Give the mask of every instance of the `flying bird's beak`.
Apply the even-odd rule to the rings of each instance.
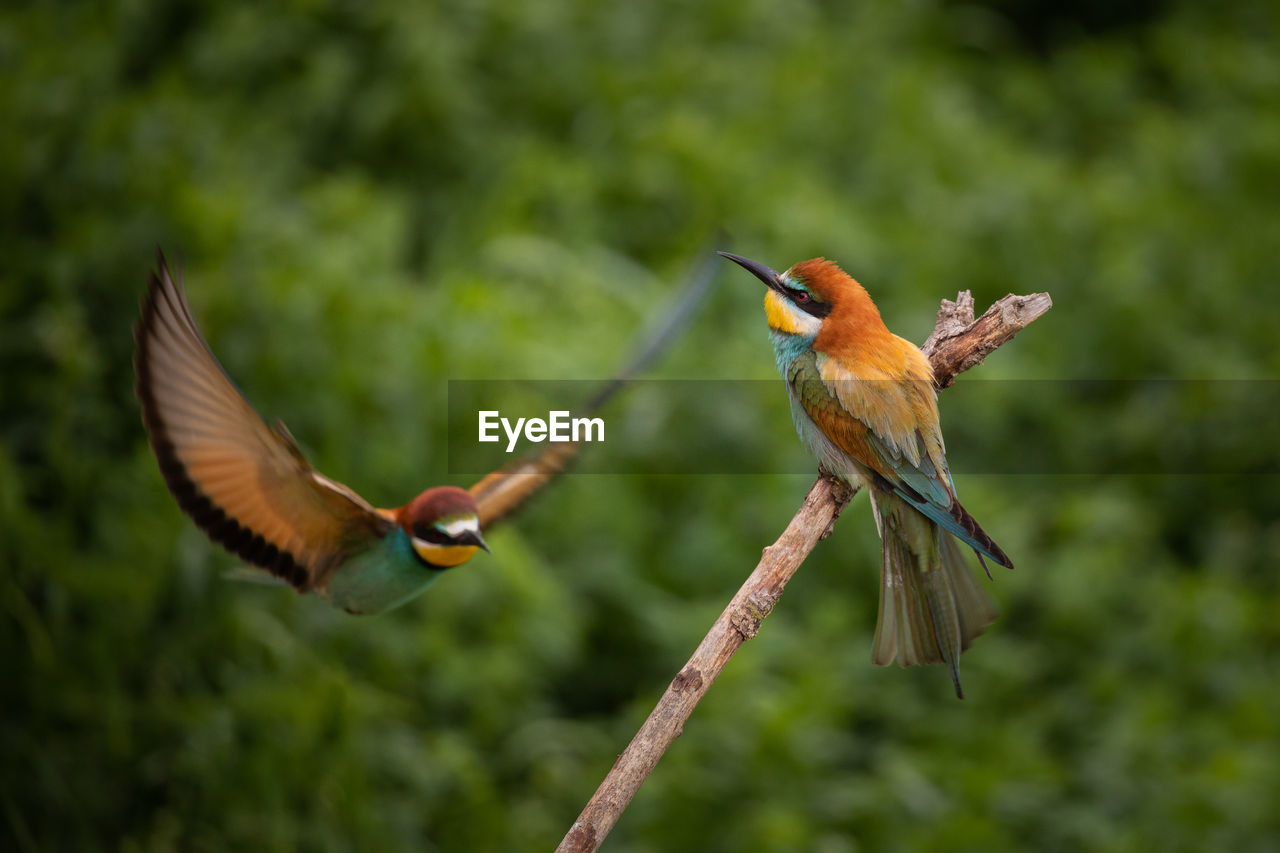
[[[758,278],[766,285],[772,289],[782,292],[781,275],[769,267],[763,264],[738,255],[723,251],[717,251],[718,254],[740,265]]]
[[[478,530],[466,530],[456,537],[456,541],[461,544],[473,545],[489,553],[492,553]]]

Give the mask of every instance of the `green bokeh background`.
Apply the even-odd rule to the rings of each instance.
[[[170,500],[146,445],[132,393],[131,328],[157,244],[183,263],[195,312],[224,365],[265,415],[283,417],[319,468],[386,506],[446,479],[446,379],[603,379],[724,229],[736,250],[777,266],[824,253],[867,284],[892,329],[922,341],[940,299],[970,287],[981,307],[1008,292],[1050,291],[1055,309],[966,379],[1277,379],[1275,287],[1280,229],[1280,10],[1271,2],[1042,5],[1031,0],[902,3],[712,2],[164,3],[118,3],[8,3],[0,14],[0,734],[0,847],[16,850],[545,850],[554,846],[670,679],[800,500],[810,475],[569,476],[490,540],[494,547],[405,608],[379,618],[352,618],[286,590],[226,581],[235,561],[201,536]],[[878,546],[864,497],[804,566],[760,634],[732,662],[606,842],[609,850],[1280,850],[1280,487],[1275,472],[1189,477],[1172,462],[1166,474],[963,476],[962,499],[1020,565],[990,587],[1005,612],[962,662],[968,700],[956,702],[944,670],[871,667]],[[756,285],[729,267],[709,304],[652,375],[673,378],[767,379],[774,375]],[[1103,396],[1048,414],[1031,398],[1012,411],[976,410],[966,427],[1013,445],[1030,423],[1066,453],[1194,429],[1207,415]],[[803,454],[773,395],[721,424],[786,465]],[[609,417],[633,423],[664,403],[654,395],[619,400]],[[1260,422],[1251,441],[1268,447],[1277,437]]]

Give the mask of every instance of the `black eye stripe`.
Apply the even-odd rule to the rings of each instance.
[[[416,537],[431,544],[444,545],[448,545],[454,540],[447,534],[433,526],[427,525],[415,524],[413,532]]]
[[[806,291],[784,286],[783,287],[785,293],[793,304],[802,311],[820,319],[827,317],[831,312],[832,308],[830,304],[818,302],[813,296]],[[801,296],[810,297],[802,301]]]

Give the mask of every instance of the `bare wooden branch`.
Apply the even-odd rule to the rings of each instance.
[[[680,671],[559,846],[559,851],[595,851],[668,746],[682,731],[684,722],[742,643],[755,637],[764,619],[770,613],[792,575],[819,540],[826,535],[853,493],[839,481],[823,476],[817,480],[787,528],[773,545],[766,547],[754,571],[722,613],[684,667]]]
[[[757,634],[762,623],[775,606],[786,585],[819,540],[829,535],[838,516],[855,492],[823,471],[790,523],[773,545],[765,548],[759,563],[711,628],[688,662],[678,673],[625,751],[621,754],[558,847],[556,853],[589,853],[599,846],[668,747],[683,730],[684,723],[738,648]],[[922,348],[934,367],[938,388],[950,387],[958,373],[971,368],[1051,307],[1049,294],[1010,295],[997,302],[975,322],[972,295],[964,290],[955,302],[944,299],[934,331]]]
[[[952,386],[957,375],[981,362],[993,351],[1014,337],[1016,333],[1049,310],[1053,304],[1048,293],[1039,293],[1023,296],[1010,294],[995,303],[978,320],[974,320],[974,302],[970,291],[962,291],[955,302],[943,299],[935,329],[921,348],[933,365],[936,385],[940,390]]]

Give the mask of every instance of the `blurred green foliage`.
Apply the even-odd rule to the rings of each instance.
[[[837,259],[872,290],[891,328],[922,341],[939,299],[971,287],[982,306],[1007,292],[1050,291],[1056,308],[970,376],[975,379],[1174,378],[1274,380],[1280,370],[1273,294],[1280,229],[1280,13],[1273,2],[1141,2],[1124,12],[1014,0],[855,4],[767,0],[635,3],[158,3],[9,3],[0,14],[0,698],[0,846],[15,850],[538,850],[554,846],[656,698],[800,499],[810,479],[793,476],[569,476],[490,540],[494,550],[387,617],[355,619],[285,590],[225,581],[234,564],[176,510],[147,448],[132,395],[131,326],[156,244],[183,263],[195,312],[220,359],[266,416],[282,416],[322,470],[387,506],[445,479],[446,379],[605,378],[720,227],[739,251],[778,267],[819,253]],[[762,632],[731,664],[606,843],[609,850],[1275,850],[1280,844],[1280,485],[1272,474],[1184,476],[962,476],[961,498],[1020,565],[992,585],[1005,613],[962,662],[968,700],[955,702],[944,671],[871,667],[878,543],[863,499],[804,567]],[[773,376],[757,286],[732,271],[656,376],[756,380]],[[1196,415],[1104,396],[1047,416],[1034,398],[1009,411],[976,409],[964,427],[1017,444],[1020,428],[1050,429],[1063,452],[1187,425]],[[784,460],[802,458],[777,387],[757,410],[723,412],[724,426]],[[662,396],[621,399],[609,417],[640,422]]]

